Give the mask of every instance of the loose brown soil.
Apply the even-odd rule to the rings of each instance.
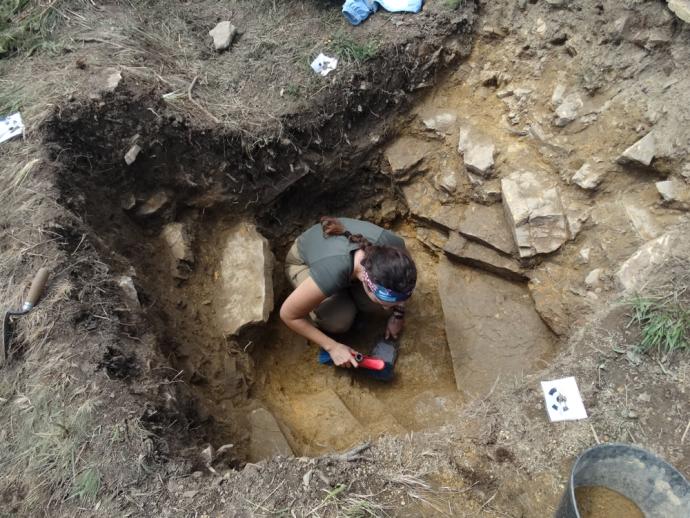
[[[583,486],[575,489],[575,493],[578,504],[578,510],[583,518],[601,518],[605,517],[616,518],[643,518],[644,514],[640,510],[635,503],[617,492],[601,486]]]

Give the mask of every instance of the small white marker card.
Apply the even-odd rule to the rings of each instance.
[[[331,71],[336,69],[338,61],[336,58],[328,57],[321,52],[314,60],[311,64],[311,68],[317,73],[325,77]]]
[[[0,143],[4,142],[16,136],[23,134],[24,127],[20,113],[18,112],[5,117],[0,117]]]
[[[551,381],[542,381],[541,384],[544,394],[546,407],[549,417],[552,422],[568,420],[577,420],[587,418],[587,414],[574,376]]]

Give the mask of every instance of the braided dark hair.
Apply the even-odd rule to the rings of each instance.
[[[413,259],[405,249],[382,245],[374,245],[362,235],[350,233],[338,219],[334,217],[325,216],[320,219],[324,236],[344,236],[351,242],[357,244],[364,253],[364,258],[361,263],[373,282],[400,293],[409,293],[415,288],[417,277],[417,270]]]

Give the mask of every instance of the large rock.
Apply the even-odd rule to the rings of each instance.
[[[458,389],[485,396],[500,374],[502,380],[507,380],[513,375],[520,375],[537,370],[539,360],[547,360],[553,351],[554,338],[535,310],[528,292],[524,286],[456,264],[441,257],[438,269],[438,283],[444,315],[448,345],[450,350]]]
[[[465,121],[460,125],[460,133],[458,147],[458,151],[462,154],[466,168],[470,171],[485,177],[490,176],[494,163],[495,147],[491,139],[484,134],[469,123]]]
[[[220,265],[220,282],[215,298],[216,311],[221,331],[227,335],[237,334],[241,329],[249,325],[266,322],[274,304],[272,277],[274,259],[266,239],[258,233],[254,225],[244,222],[234,226],[225,238]]]
[[[642,289],[649,278],[666,260],[669,256],[675,245],[677,238],[676,234],[666,233],[661,236],[653,240],[646,243],[621,265],[616,275],[618,281],[625,291],[631,292]]]
[[[404,186],[402,190],[411,213],[416,218],[429,222],[446,229],[455,230],[459,227],[463,210],[462,206],[453,203],[441,204],[438,200],[438,194],[435,188],[423,181],[419,181],[412,184]]]
[[[264,408],[254,409],[249,415],[250,431],[249,462],[257,462],[261,460],[270,458],[278,455],[287,457],[293,455],[293,451],[280,428],[274,416]]]
[[[513,281],[522,281],[526,280],[524,271],[513,259],[505,257],[493,249],[468,240],[455,232],[451,232],[450,236],[443,249],[445,253],[464,263],[490,272]]]
[[[684,182],[675,178],[658,182],[655,185],[663,201],[663,204],[672,208],[683,210],[690,210],[690,187]]]
[[[530,171],[518,171],[502,179],[503,204],[507,219],[511,226],[513,235],[520,257],[529,257],[539,254],[549,253],[555,251],[569,238],[568,223],[558,190],[555,186],[551,186],[540,176]]]
[[[166,224],[161,233],[161,237],[168,247],[170,260],[170,268],[174,277],[185,279],[189,277],[194,260],[192,248],[192,240],[186,225],[179,222]]]
[[[501,205],[496,204],[488,206],[477,204],[470,204],[465,211],[458,229],[461,234],[469,239],[474,240],[493,248],[505,254],[509,255],[515,252],[515,243],[510,228],[505,219],[505,215]]]
[[[682,20],[687,23],[690,23],[690,0],[667,0],[668,8]]]
[[[573,287],[578,286],[581,281],[581,274],[571,268],[545,262],[528,274],[530,278],[528,288],[537,312],[546,325],[557,335],[562,336],[569,335],[573,320],[582,316],[584,309],[582,305],[582,298],[574,293]]]
[[[409,179],[412,174],[420,169],[423,159],[432,151],[432,145],[428,142],[410,137],[402,137],[391,144],[385,151],[385,156],[391,168],[394,178],[401,180]]]
[[[626,164],[650,166],[656,153],[656,139],[653,131],[651,131],[646,135],[640,139],[627,149],[618,157],[617,162],[621,164]]]

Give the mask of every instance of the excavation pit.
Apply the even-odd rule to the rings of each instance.
[[[412,207],[409,192],[442,173],[446,162],[430,161],[429,170],[415,171],[400,190],[381,165],[385,147],[370,142],[362,147],[357,160],[344,163],[336,147],[319,159],[285,139],[249,151],[239,138],[184,127],[174,115],[165,123],[150,116],[141,101],[125,101],[127,114],[138,113],[144,122],[129,129],[117,102],[110,108],[95,104],[79,108],[52,121],[56,148],[69,146],[74,162],[60,170],[58,184],[63,202],[84,220],[97,255],[108,264],[117,280],[116,296],[123,301],[119,315],[121,333],[153,350],[123,352],[124,357],[148,358],[148,368],[170,370],[164,396],[168,407],[184,415],[184,425],[200,443],[233,444],[233,464],[256,460],[274,454],[319,455],[382,435],[434,429],[453,422],[464,402],[490,392],[501,377],[519,376],[533,370],[553,354],[556,338],[538,316],[523,277],[477,268],[445,244],[455,232]],[[374,221],[402,235],[419,268],[418,287],[410,303],[393,382],[370,380],[364,374],[318,364],[317,347],[289,330],[278,318],[278,309],[290,290],[283,274],[283,258],[296,236],[326,214],[345,215]],[[359,315],[352,330],[340,340],[366,354],[382,335],[386,322]],[[438,210],[462,213],[467,202],[451,201],[444,190],[428,199]],[[145,149],[128,165],[116,152],[136,144]],[[95,134],[83,123],[91,119],[118,122]],[[443,143],[432,139],[421,150],[443,156]],[[413,146],[404,152],[420,152]]]

